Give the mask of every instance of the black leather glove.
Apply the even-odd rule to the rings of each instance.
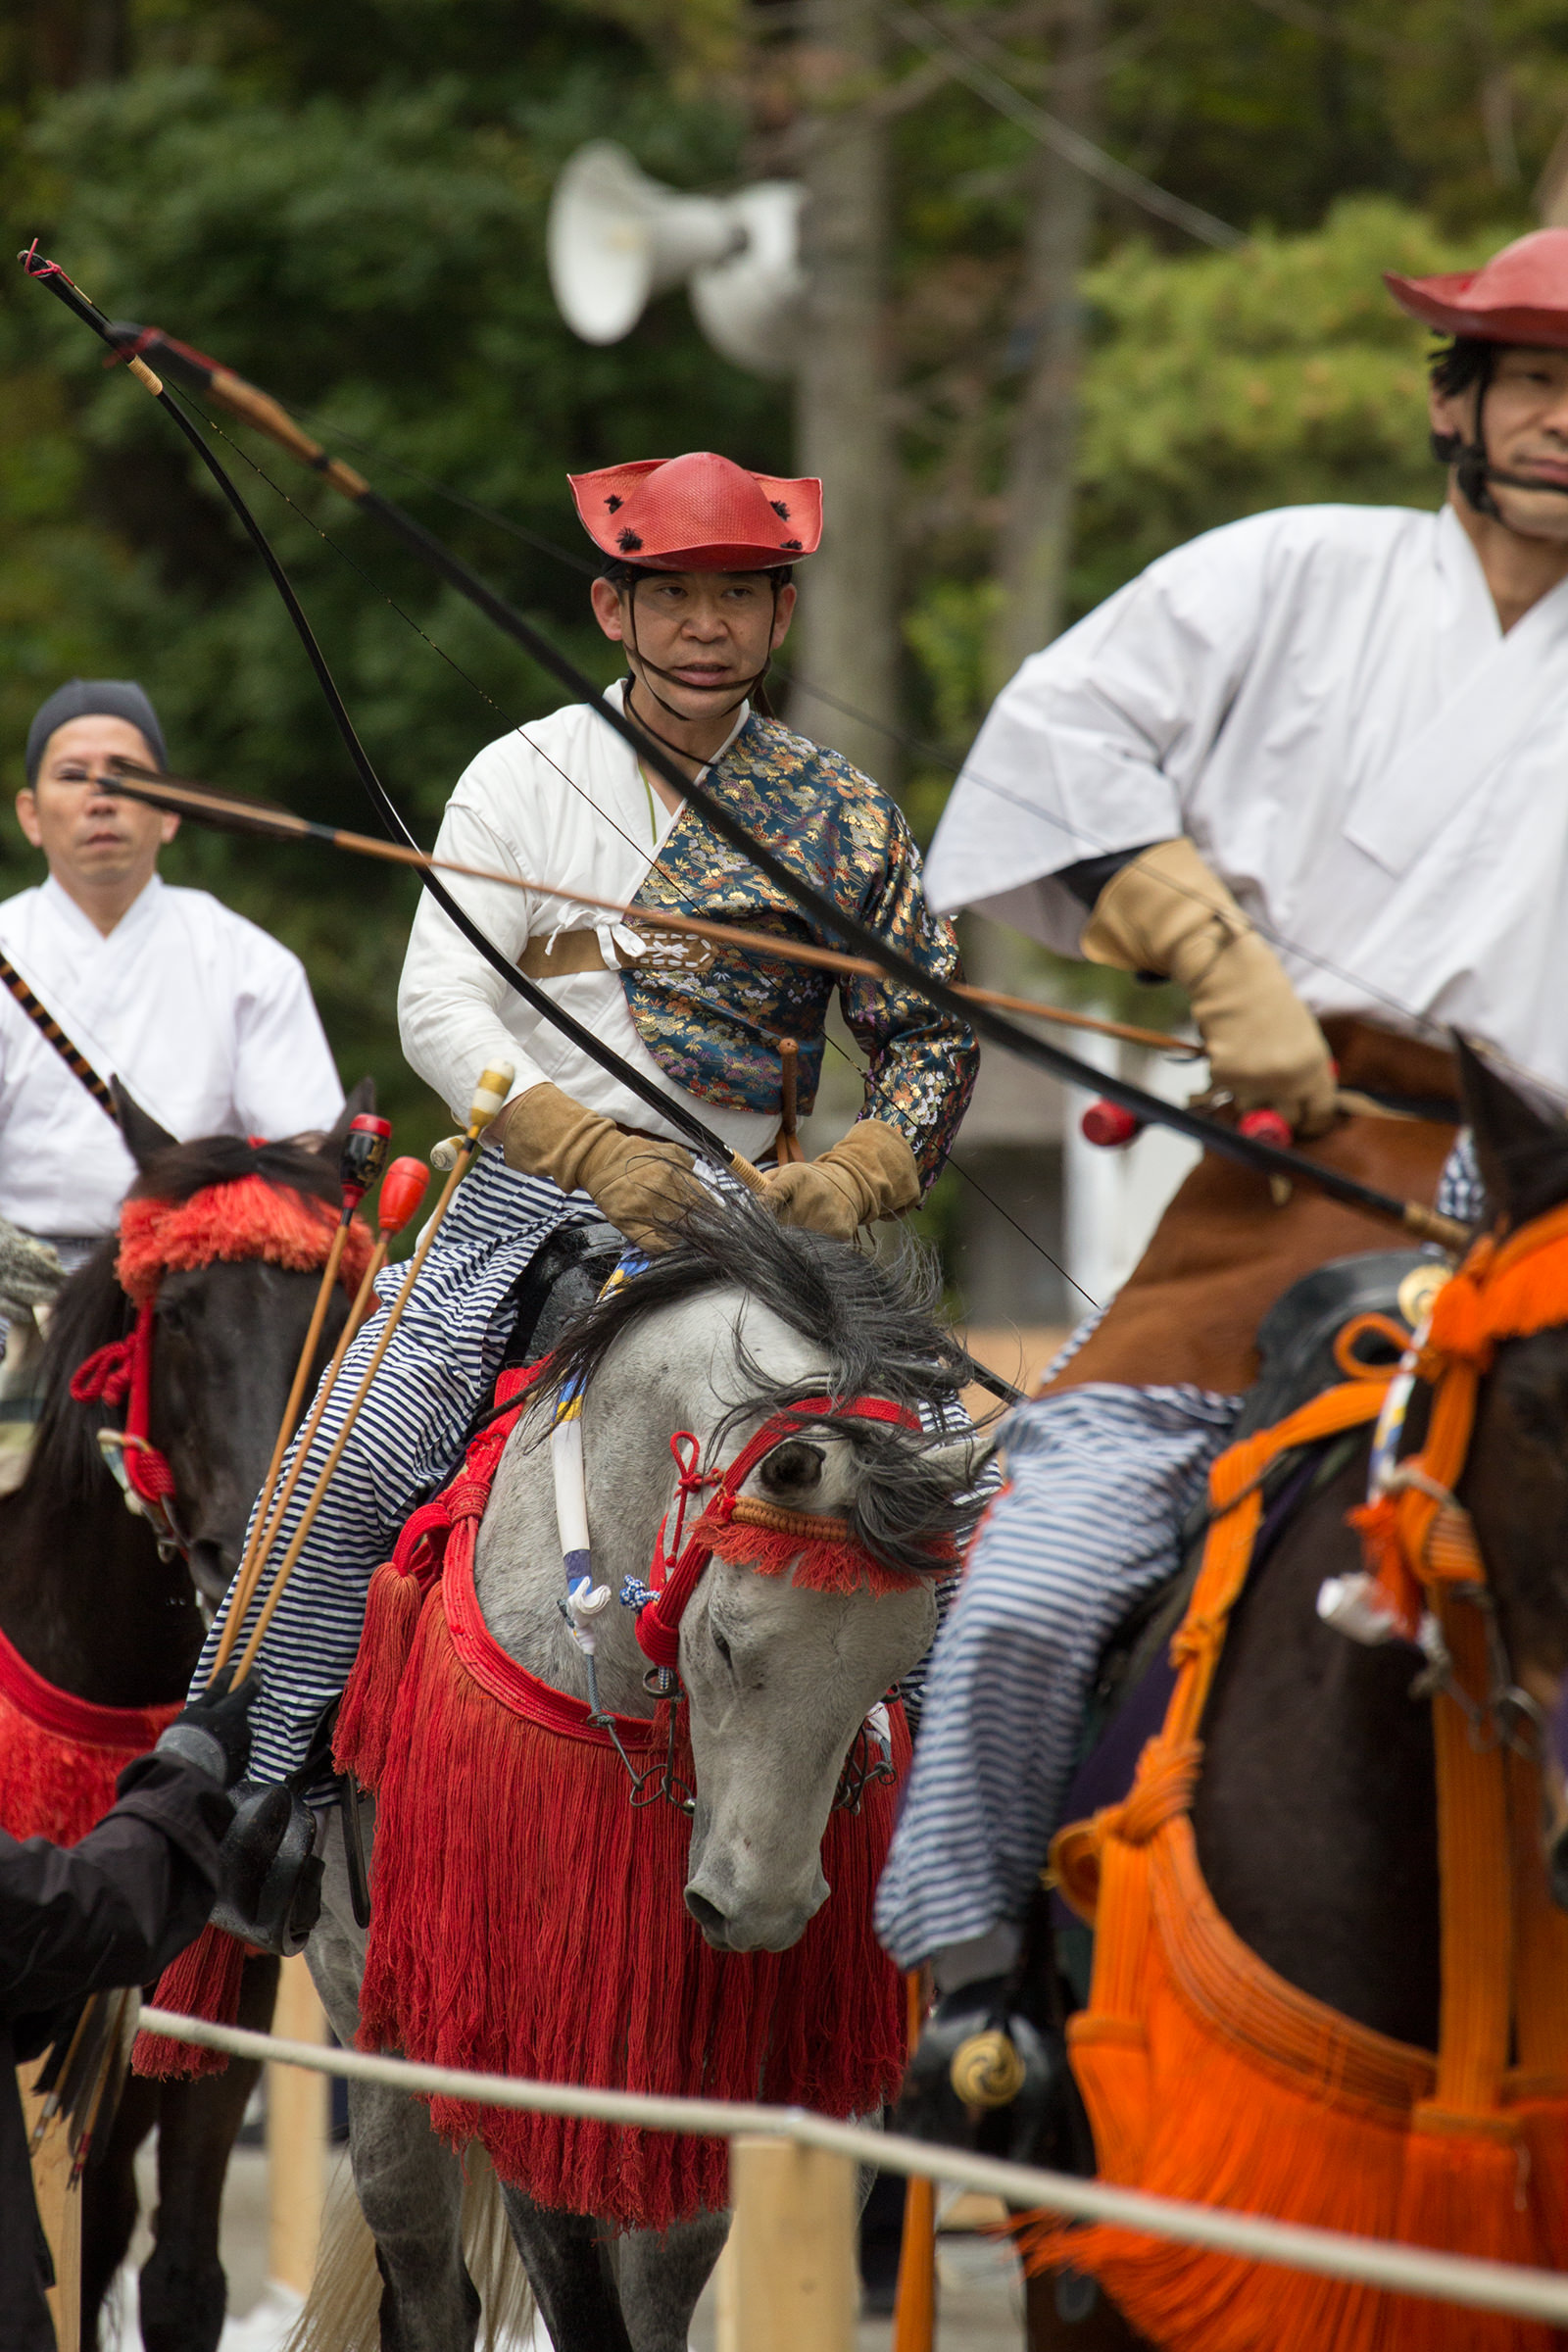
[[[165,1730],[156,1743],[156,1751],[172,1755],[205,1773],[225,1789],[241,1778],[249,1761],[251,1745],[250,1712],[260,1693],[260,1677],[253,1671],[237,1689],[232,1688],[233,1664],[225,1665],[198,1698],[192,1701]]]

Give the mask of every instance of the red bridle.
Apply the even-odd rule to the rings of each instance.
[[[680,1624],[689,1601],[715,1549],[725,1554],[724,1533],[738,1518],[776,1536],[777,1562],[759,1557],[756,1544],[747,1544],[755,1567],[775,1572],[805,1551],[811,1537],[806,1514],[775,1512],[768,1505],[749,1505],[739,1491],[752,1470],[775,1446],[825,1416],[870,1420],[917,1431],[921,1425],[916,1414],[885,1399],[862,1396],[844,1401],[822,1396],[806,1398],[764,1421],[722,1473],[705,1472],[700,1467],[700,1442],[690,1430],[676,1433],[669,1442],[678,1469],[673,1542],[666,1549],[667,1511],[657,1535],[649,1582],[650,1598],[637,1610],[636,1633],[640,1647],[656,1667],[673,1673],[678,1663]],[[865,1572],[878,1567],[840,1521],[817,1521],[821,1539],[811,1547],[823,1556],[815,1574],[797,1572],[797,1580],[842,1585],[866,1581]],[[681,1544],[687,1504],[692,1494],[708,1488],[717,1490],[689,1538]],[[895,1584],[913,1584],[917,1578],[883,1569],[879,1573]]]

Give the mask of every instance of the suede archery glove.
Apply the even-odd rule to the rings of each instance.
[[[1182,837],[1153,845],[1118,872],[1101,894],[1082,938],[1082,953],[1096,962],[1167,976],[1186,990],[1208,1059],[1213,1087],[1230,1095],[1241,1109],[1271,1104],[1304,1137],[1324,1133],[1336,1116],[1336,1079],[1327,1043],[1315,1019],[1226,886],[1209,870],[1191,842]]]
[[[194,1700],[160,1734],[155,1752],[172,1755],[203,1772],[227,1789],[243,1776],[250,1757],[252,1735],[249,1715],[261,1692],[260,1679],[253,1670],[236,1690],[232,1687],[233,1663],[226,1664],[198,1698]]]
[[[807,1227],[844,1241],[852,1241],[860,1225],[899,1214],[918,1204],[922,1189],[914,1156],[901,1133],[886,1123],[864,1118],[815,1160],[788,1164],[766,1175],[761,1201],[783,1224]]]
[[[692,1172],[692,1155],[674,1144],[622,1133],[612,1120],[579,1104],[555,1086],[546,1082],[527,1091],[508,1106],[500,1134],[506,1164],[524,1173],[549,1178],[565,1193],[586,1189],[606,1218],[638,1247],[653,1253],[670,1246],[671,1228],[706,1196]]]

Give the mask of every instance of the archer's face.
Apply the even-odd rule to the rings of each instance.
[[[1504,523],[1521,536],[1568,544],[1568,351],[1510,347],[1500,349],[1481,409],[1489,464],[1510,479],[1490,481],[1491,492]],[[1431,415],[1437,431],[1458,431],[1467,442],[1474,436],[1478,392],[1473,386],[1454,399],[1433,394]]]
[[[160,848],[177,832],[179,819],[115,794],[110,760],[117,755],[156,769],[159,764],[141,732],[125,720],[96,714],[67,722],[49,738],[34,786],[18,792],[16,807],[22,829],[32,846],[43,851],[52,874],[68,889],[139,890],[152,877]]]
[[[797,596],[792,583],[775,590],[766,573],[664,573],[639,579],[633,588],[602,579],[593,582],[593,609],[606,636],[626,646],[629,668],[642,676],[641,656],[650,663],[649,683],[687,719],[702,719],[733,704],[786,635]]]

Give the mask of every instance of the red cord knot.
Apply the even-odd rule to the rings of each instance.
[[[71,1379],[70,1392],[74,1400],[84,1403],[99,1402],[113,1406],[122,1403],[129,1390],[135,1343],[132,1335],[94,1350],[77,1368]]]

